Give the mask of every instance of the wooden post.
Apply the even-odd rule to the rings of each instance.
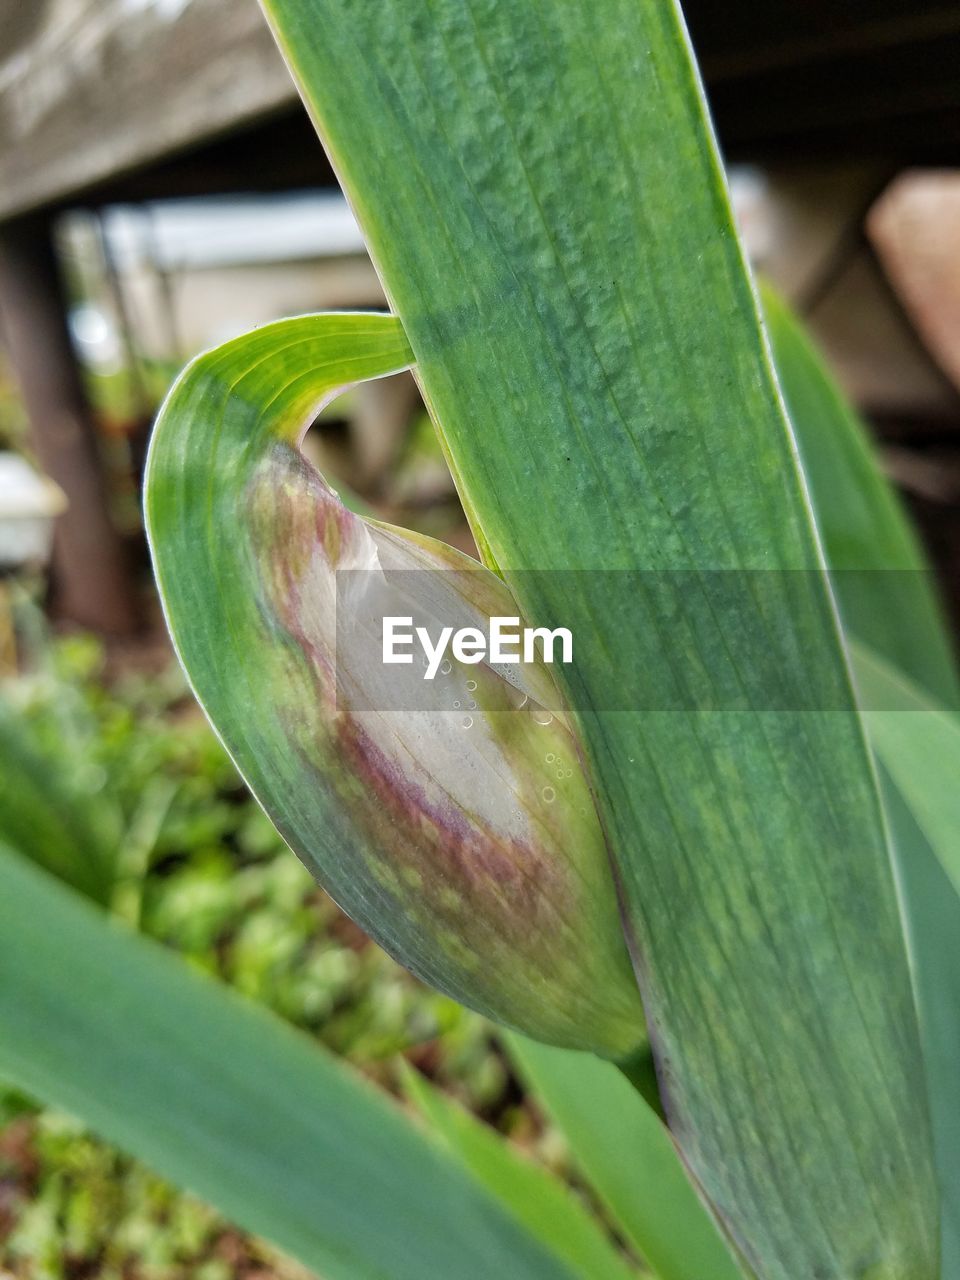
[[[35,448],[42,468],[65,492],[70,506],[57,522],[53,553],[54,608],[58,616],[104,633],[121,634],[133,632],[137,623],[136,597],[122,542],[109,517],[105,485],[94,428],[68,332],[64,293],[51,233],[51,216],[37,214],[0,224],[0,316],[3,336],[30,420]]]

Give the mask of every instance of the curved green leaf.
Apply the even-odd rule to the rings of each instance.
[[[502,580],[447,546],[363,519],[347,511],[296,448],[319,403],[352,381],[384,374],[409,363],[409,351],[394,317],[356,314],[306,317],[274,324],[202,356],[184,372],[161,410],[151,446],[146,483],[146,514],[156,573],[170,628],[196,694],[253,791],[288,842],[343,908],[393,956],[431,984],[490,1016],[545,1039],[621,1057],[643,1038],[642,1009],[622,935],[603,839],[569,730],[532,698],[551,699],[552,687],[544,668],[525,667],[521,690],[490,665],[447,664],[441,707],[396,710],[372,619],[378,613],[412,617],[413,624],[460,615],[475,623],[517,612]]]

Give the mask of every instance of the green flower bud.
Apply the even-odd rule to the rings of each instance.
[[[287,842],[339,905],[393,957],[425,981],[474,1009],[535,1038],[620,1059],[635,1051],[644,1036],[642,1006],[623,937],[604,841],[573,737],[560,716],[546,709],[554,691],[543,667],[527,670],[518,686],[487,663],[444,662],[441,709],[398,710],[390,704],[388,681],[397,672],[374,659],[364,629],[389,598],[410,618],[459,616],[477,621],[518,612],[499,577],[443,544],[366,520],[348,511],[296,448],[296,432],[323,391],[344,380],[338,370],[322,370],[277,392],[276,373],[252,341],[233,343],[195,362],[174,389],[160,417],[151,451],[147,507],[152,549],[171,631],[199,699],[257,798]],[[288,350],[292,320],[253,335],[275,334],[270,351]],[[374,373],[397,367],[395,346],[370,358]]]

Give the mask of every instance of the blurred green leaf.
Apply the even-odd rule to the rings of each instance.
[[[663,1123],[617,1068],[588,1055],[544,1046],[514,1034],[502,1037],[527,1086],[569,1141],[575,1165],[606,1206],[625,1237],[663,1280],[739,1280],[742,1274],[689,1181],[669,1133]]]
[[[109,900],[115,878],[115,834],[97,798],[76,784],[63,752],[43,748],[19,715],[0,696],[0,837],[83,893],[104,905]]]
[[[280,1021],[187,969],[178,959],[124,929],[7,848],[0,847],[0,1075],[90,1123],[96,1130],[210,1201],[245,1228],[266,1236],[330,1280],[420,1280],[427,1276],[487,1280],[492,1276],[521,1280],[559,1280],[572,1274],[530,1238],[458,1165],[423,1138],[389,1100]]]
[[[960,932],[960,901],[939,859],[893,779],[878,761],[887,813],[894,835],[913,950],[924,1050],[924,1063],[932,1115],[941,1197],[941,1280],[960,1280],[960,1072],[960,965],[955,960]]]
[[[570,1188],[512,1147],[510,1143],[408,1067],[403,1076],[404,1088],[433,1130],[472,1173],[536,1239],[565,1262],[579,1276],[608,1280],[628,1280],[638,1274],[617,1251],[594,1218]]]
[[[960,967],[952,961],[960,933],[960,898],[952,891],[945,867],[957,874],[957,825],[949,820],[960,762],[949,731],[950,713],[933,713],[932,723],[918,708],[918,700],[943,699],[947,708],[957,707],[958,675],[924,555],[895,492],[881,472],[866,429],[851,410],[806,334],[775,291],[766,289],[764,305],[778,370],[798,439],[826,554],[845,627],[860,641],[852,650],[863,706],[881,709],[866,714],[866,726],[879,759],[884,803],[893,836],[913,954],[941,1200],[941,1280],[960,1278],[960,1025]],[[941,740],[932,760],[930,733]],[[888,710],[899,703],[914,713]],[[922,738],[919,751],[911,739]]]
[[[900,792],[929,843],[939,857],[956,890],[960,893],[960,718],[936,702],[933,697],[863,645],[856,645],[852,651],[857,679],[867,710],[864,717],[875,751]],[[941,963],[949,964],[949,957],[941,957]]]
[[[896,665],[948,707],[960,707],[960,678],[931,573],[918,539],[893,488],[881,472],[868,431],[850,407],[809,338],[775,290],[764,287],[763,304],[779,377],[796,436],[846,631],[865,642],[877,655]]]

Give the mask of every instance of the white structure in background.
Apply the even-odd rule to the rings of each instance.
[[[769,183],[763,171],[753,166],[745,165],[733,165],[727,173],[733,210],[748,256],[754,266],[763,269],[776,247],[776,235],[775,216],[772,208]]]
[[[61,228],[62,245],[87,298],[70,312],[70,325],[75,347],[85,365],[105,374],[123,368],[127,346],[144,358],[176,362],[281,317],[335,309],[384,309],[385,297],[351,208],[339,192],[317,190],[278,196],[206,197],[107,207],[99,223],[85,212],[67,215]],[[351,415],[355,472],[345,478],[355,485],[373,483],[395,456],[418,396],[409,377],[375,381],[355,391]]]
[[[319,191],[275,197],[228,197],[169,200],[142,206],[114,206],[105,213],[105,229],[115,259],[120,270],[142,263],[146,246],[154,266],[166,271],[311,260],[365,253],[363,237],[345,198],[340,193]],[[145,232],[143,217],[151,220],[151,227]]]
[[[178,360],[281,316],[326,309],[384,307],[383,291],[366,254],[361,234],[346,200],[337,192],[320,189],[293,194],[172,200],[107,208],[103,216],[103,235],[125,299],[132,345],[146,357]],[[918,343],[861,236],[864,215],[886,175],[882,163],[837,163],[776,169],[734,164],[728,173],[733,206],[751,262],[802,310],[852,399],[870,411],[936,418],[955,414],[955,395]],[[79,307],[71,320],[76,342],[88,364],[105,371],[122,364],[119,319],[107,289],[89,289],[93,307]],[[85,253],[82,216],[72,240],[76,266],[97,261],[96,228],[87,215]]]
[[[52,543],[54,518],[65,509],[66,499],[59,487],[36,471],[19,454],[0,451],[0,572],[45,564],[49,559]]]
[[[121,282],[136,347],[149,357],[171,357],[171,343],[182,348],[181,357],[219,343],[279,316],[329,308],[385,305],[380,284],[368,260],[361,231],[346,200],[339,192],[321,190],[277,196],[240,196],[179,199],[106,208],[103,215],[103,236]],[[120,368],[124,359],[116,317],[107,296],[76,305],[70,316],[72,335],[83,362],[103,373]],[[752,259],[763,265],[771,247],[772,230],[767,186],[762,172],[751,167],[734,167],[730,173],[733,201]],[[81,261],[98,257],[89,239],[93,226],[82,216],[67,228],[67,241]]]
[[[113,372],[122,365],[123,352],[116,325],[96,303],[84,302],[72,307],[68,317],[70,332],[77,353],[84,364],[103,373]]]
[[[121,284],[135,345],[143,354],[159,358],[190,355],[278,317],[322,309],[384,306],[382,289],[367,256],[361,232],[345,199],[339,193],[320,190],[281,196],[239,196],[184,199],[110,207],[103,212],[103,236]],[[117,325],[107,294],[97,306],[100,322],[86,310],[71,320],[83,359],[101,369],[118,360]],[[66,248],[83,270],[99,257],[89,219],[82,215],[66,219]]]
[[[136,344],[147,356],[170,357],[171,330],[184,356],[226,340],[274,318],[313,310],[384,305],[383,291],[368,259],[361,231],[345,198],[337,191],[317,190],[277,196],[241,196],[190,198],[109,207],[103,213],[103,234],[125,294]],[[735,166],[729,171],[733,201],[752,259],[763,265],[770,251],[773,232],[765,176],[753,167]],[[74,339],[84,362],[103,371],[119,367],[123,359],[116,317],[96,303],[88,302],[76,308],[70,318]],[[91,251],[82,219],[67,231],[67,239],[81,259]],[[166,307],[173,313],[160,321]]]

